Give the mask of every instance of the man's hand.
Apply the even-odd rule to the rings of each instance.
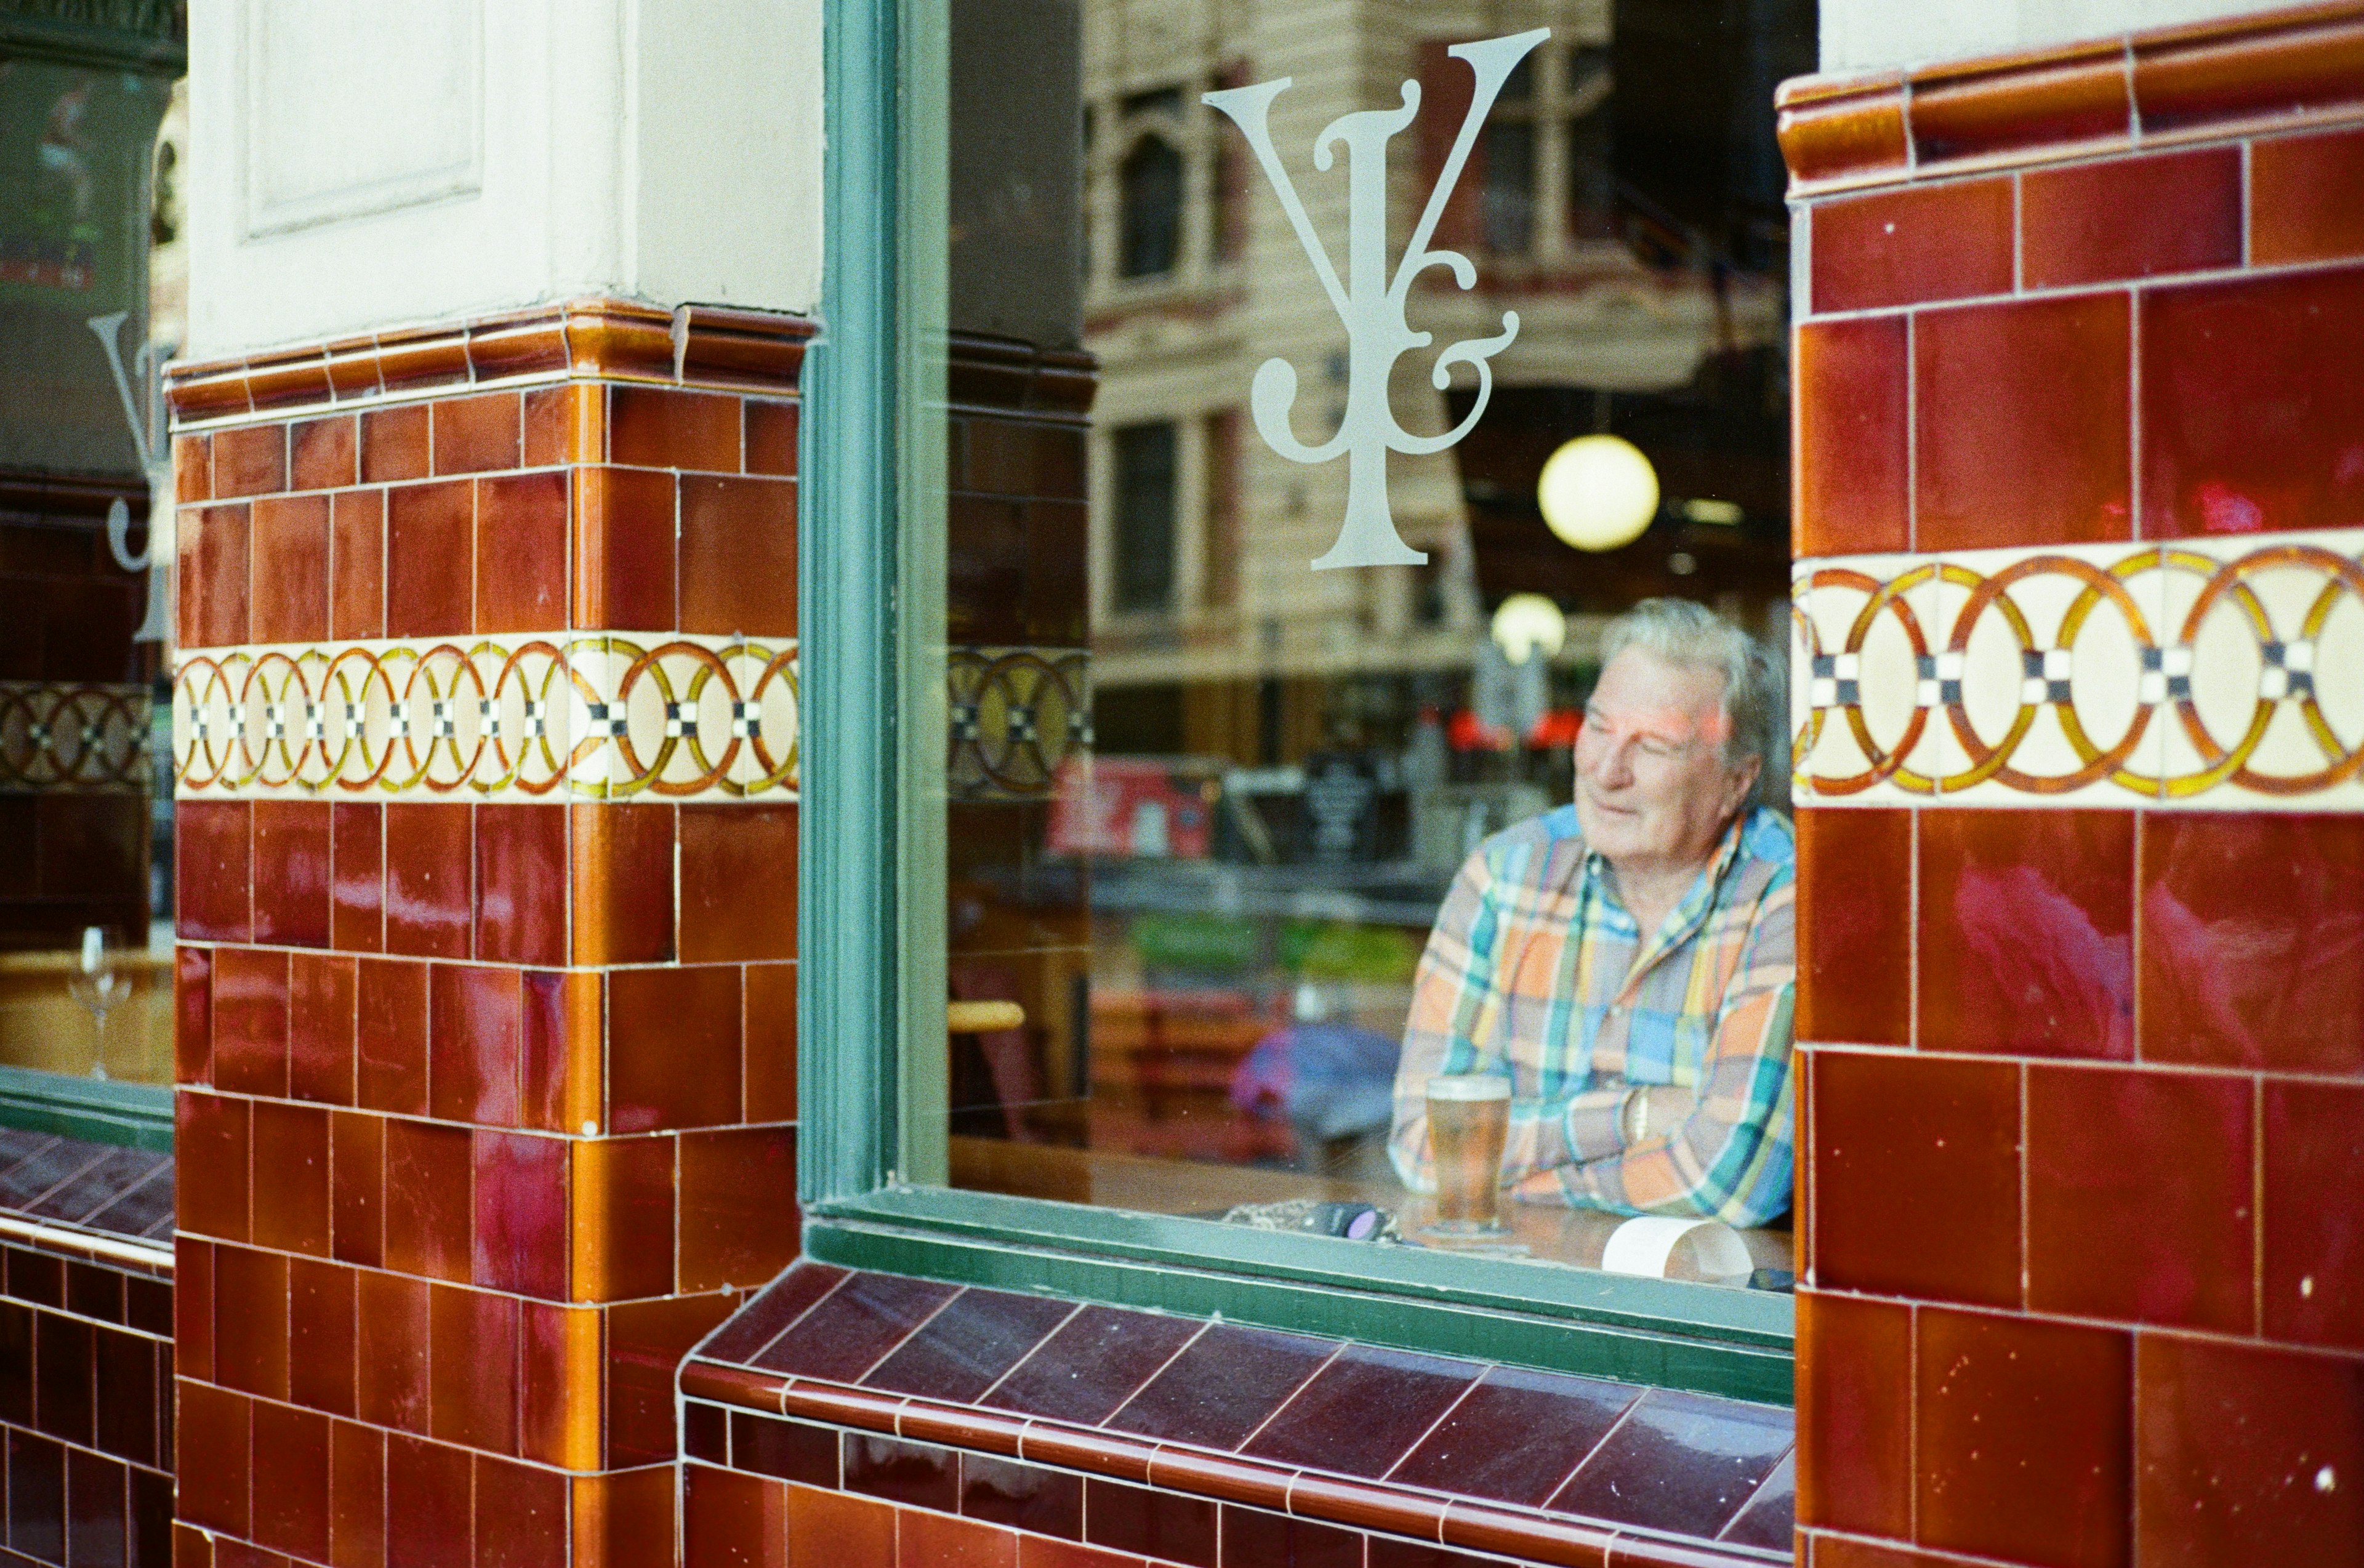
[[[1691,1090],[1678,1085],[1652,1085],[1641,1088],[1627,1104],[1622,1128],[1628,1146],[1668,1136],[1697,1108],[1697,1097]]]

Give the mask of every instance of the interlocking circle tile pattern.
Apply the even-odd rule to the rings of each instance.
[[[1087,754],[1092,743],[1088,652],[1079,648],[960,646],[948,651],[949,747],[948,784],[953,799],[1034,800],[1050,798],[1059,767],[1070,758]]]
[[[147,686],[129,684],[69,684],[0,682],[0,793],[142,792],[154,786],[150,743],[153,701]]]
[[[1965,805],[2175,805],[2238,809],[2364,809],[2364,529],[2146,545],[1801,561],[1793,578],[1793,784],[1800,803],[1886,805],[1938,798]]]
[[[798,674],[796,642],[666,635],[559,634],[209,650],[183,654],[175,676],[173,726],[177,796],[206,797],[728,800],[795,798],[798,777]]]

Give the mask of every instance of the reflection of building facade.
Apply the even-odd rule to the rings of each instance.
[[[1238,0],[1154,8],[1109,1],[1086,7],[1087,345],[1103,365],[1094,463],[1096,681],[1104,692],[1177,681],[1199,688],[1186,706],[1221,702],[1217,687],[1259,677],[1469,670],[1497,585],[1483,579],[1470,525],[1469,497],[1531,498],[1532,470],[1508,484],[1472,466],[1469,449],[1389,462],[1393,514],[1405,540],[1431,554],[1428,565],[1314,574],[1306,564],[1328,548],[1344,507],[1345,462],[1299,468],[1271,452],[1247,418],[1245,393],[1257,364],[1278,353],[1299,370],[1299,436],[1326,436],[1344,406],[1345,337],[1276,197],[1239,137],[1199,95],[1222,85],[1292,78],[1272,107],[1277,143],[1333,256],[1344,256],[1345,170],[1311,168],[1314,136],[1339,114],[1395,105],[1407,79],[1421,84],[1420,118],[1388,145],[1389,238],[1399,249],[1431,193],[1470,96],[1468,67],[1444,52],[1450,43],[1544,26],[1552,33],[1505,87],[1445,207],[1437,239],[1477,263],[1479,286],[1465,294],[1440,269],[1416,290],[1411,323],[1446,344],[1499,332],[1504,310],[1519,312],[1520,336],[1494,362],[1499,389],[1578,395],[1559,403],[1502,395],[1486,418],[1494,427],[1542,425],[1543,449],[1587,429],[1603,395],[1662,393],[1691,383],[1708,356],[1776,343],[1784,316],[1779,277],[1644,264],[1611,168],[1609,6],[1586,0],[1534,0],[1502,7],[1412,6],[1390,0],[1285,7]],[[1449,410],[1424,375],[1434,347],[1398,364],[1396,408],[1409,429],[1444,429]],[[1194,712],[1185,726],[1204,745],[1226,728]],[[1555,544],[1573,579],[1588,563]]]

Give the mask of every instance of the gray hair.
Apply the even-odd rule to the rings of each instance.
[[[1670,597],[1656,597],[1643,601],[1611,621],[1601,635],[1600,656],[1603,668],[1628,647],[1641,647],[1669,664],[1717,672],[1724,677],[1721,708],[1727,726],[1723,744],[1725,766],[1737,770],[1752,757],[1761,757],[1773,725],[1778,689],[1771,658],[1758,640],[1698,602]]]

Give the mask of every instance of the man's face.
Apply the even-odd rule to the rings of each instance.
[[[1591,697],[1574,750],[1575,803],[1587,844],[1614,864],[1676,867],[1704,862],[1755,779],[1755,765],[1734,771],[1723,762],[1723,676],[1717,672],[1667,662],[1646,650],[1629,646],[1609,662]]]

